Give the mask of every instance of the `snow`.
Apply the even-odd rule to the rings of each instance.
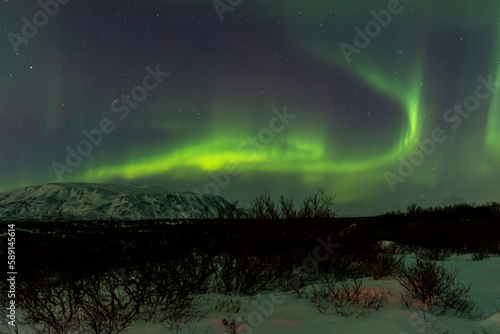
[[[179,333],[228,333],[223,322],[235,320],[241,324],[237,333],[287,333],[291,334],[324,333],[355,333],[359,334],[386,333],[403,334],[424,333],[482,333],[483,329],[492,334],[500,333],[500,257],[490,257],[476,262],[473,254],[449,255],[443,262],[448,267],[457,270],[461,282],[470,286],[470,295],[483,312],[483,318],[476,320],[458,318],[451,315],[436,316],[418,309],[404,307],[401,302],[402,287],[393,278],[387,277],[378,280],[363,278],[363,285],[366,291],[389,291],[387,305],[377,311],[369,310],[358,316],[345,317],[338,315],[320,313],[308,297],[299,297],[295,292],[265,291],[253,296],[229,296],[213,293],[202,295],[197,303],[205,314],[202,318],[182,327]],[[0,194],[0,220],[22,220],[45,221],[58,218],[64,220],[105,220],[119,217],[121,221],[180,218],[185,218],[186,214],[201,213],[206,204],[213,215],[219,206],[224,206],[229,203],[220,197],[131,185],[90,184],[78,183],[59,183],[17,189]],[[156,334],[177,333],[163,324],[138,321],[125,333],[132,334]],[[234,313],[216,309],[217,302],[228,298],[241,301],[241,308]],[[389,241],[380,241],[379,246],[386,248],[390,246],[399,253],[404,253],[402,246]],[[318,282],[303,288],[303,296],[309,295]],[[414,263],[414,254],[406,254],[404,260],[406,264]],[[21,327],[19,333],[32,333],[27,327]],[[60,217],[54,217],[54,212],[60,212]],[[354,223],[348,230],[357,228]]]
[[[391,293],[388,305],[376,311],[371,311],[365,316],[345,318],[341,316],[323,315],[306,298],[300,298],[293,292],[280,293],[278,302],[272,302],[276,292],[269,291],[253,296],[232,296],[242,301],[241,310],[232,317],[248,319],[237,333],[285,333],[289,334],[346,333],[368,334],[377,333],[411,334],[416,333],[471,333],[475,331],[482,333],[482,328],[491,333],[500,333],[500,314],[496,308],[500,308],[500,258],[490,258],[480,261],[471,261],[469,256],[454,256],[443,263],[448,266],[458,270],[461,282],[467,285],[471,284],[470,294],[484,312],[484,320],[470,320],[449,315],[436,317],[430,314],[424,316],[430,320],[425,325],[423,313],[417,309],[407,309],[400,302],[401,286],[393,279],[374,280],[366,277],[363,282],[368,288],[385,289]],[[202,296],[201,303],[210,311],[204,318],[183,328],[179,333],[224,333],[223,319],[229,319],[227,314],[215,311],[214,306],[216,300],[225,296],[215,294]],[[138,322],[126,333],[135,334],[159,334],[174,333],[162,325]]]
[[[229,203],[221,197],[194,193],[168,190],[160,188],[134,185],[101,184],[96,183],[51,183],[42,185],[16,189],[0,194],[0,221],[74,221],[119,219],[123,221],[142,220],[194,218],[204,212],[204,205],[208,207],[211,215],[216,217],[218,205],[224,207]]]
[[[471,261],[472,255],[457,255],[441,261],[447,266],[458,271],[461,283],[471,286],[470,293],[473,299],[484,312],[482,319],[476,320],[455,317],[451,315],[437,316],[414,308],[406,309],[399,300],[403,289],[394,279],[388,277],[381,279],[363,278],[363,284],[367,290],[382,290],[389,291],[388,304],[377,311],[368,311],[363,315],[348,317],[320,313],[307,298],[299,298],[295,292],[264,291],[253,296],[226,295],[211,293],[200,296],[198,303],[202,311],[207,312],[202,318],[182,326],[178,332],[162,324],[138,321],[125,333],[132,334],[202,333],[228,333],[222,321],[236,319],[241,325],[236,333],[275,333],[300,334],[345,333],[367,334],[378,333],[411,334],[422,333],[426,334],[463,333],[483,333],[482,329],[492,334],[500,333],[500,257],[492,257],[479,261]],[[235,312],[215,307],[219,301],[228,299],[241,301],[241,307]],[[32,333],[28,327],[20,326],[20,333]],[[412,261],[413,255],[406,255],[408,263]],[[304,288],[306,293],[314,286],[310,285]]]

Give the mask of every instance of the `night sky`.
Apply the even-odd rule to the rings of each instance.
[[[465,202],[500,201],[500,89],[494,81],[500,81],[500,2],[495,0],[474,1],[454,0],[391,1],[317,0],[266,1],[262,0],[178,1],[58,0],[25,1],[2,0],[0,4],[0,191],[50,182],[123,182],[218,194],[247,206],[250,199],[269,191],[272,197],[293,197],[297,203],[320,187],[337,196],[335,202],[342,215],[370,215],[404,208],[414,202],[424,207]]]

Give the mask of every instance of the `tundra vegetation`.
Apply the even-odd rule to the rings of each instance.
[[[471,319],[480,319],[483,314],[469,294],[470,287],[461,282],[458,272],[444,266],[439,261],[453,254],[473,253],[475,261],[500,254],[500,204],[469,205],[465,204],[425,209],[411,204],[405,212],[391,212],[376,217],[354,218],[339,217],[334,207],[335,197],[320,189],[316,194],[307,196],[298,209],[291,199],[281,197],[275,203],[268,192],[255,198],[247,209],[235,203],[219,208],[217,217],[196,217],[180,220],[177,225],[161,221],[123,222],[98,221],[92,222],[16,222],[18,238],[23,244],[18,250],[17,323],[31,327],[34,333],[124,333],[139,320],[161,324],[174,333],[203,318],[210,311],[219,311],[227,333],[236,333],[246,320],[241,316],[241,297],[255,295],[264,290],[293,291],[298,298],[305,298],[321,313],[355,318],[383,309],[391,296],[390,291],[367,289],[363,280],[391,278],[399,283],[403,292],[398,298],[405,307],[437,316],[444,314]],[[208,309],[201,297],[211,293],[228,296],[218,300],[212,310]],[[0,284],[2,303],[6,302],[8,283],[4,279]],[[415,254],[413,264],[402,260],[409,254]],[[16,328],[6,328],[14,333]]]

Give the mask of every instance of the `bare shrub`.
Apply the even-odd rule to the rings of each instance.
[[[278,208],[275,202],[270,198],[270,194],[266,191],[264,195],[259,196],[252,200],[250,204],[250,216],[256,219],[269,220],[279,220],[280,214]]]
[[[238,207],[238,201],[235,201],[224,206],[220,205],[217,206],[217,210],[218,218],[221,219],[242,219],[247,217],[246,213],[244,209],[240,207]]]
[[[233,319],[229,320],[223,319],[222,322],[225,328],[224,334],[235,334],[239,332],[241,327],[242,326],[244,322]]]
[[[395,275],[400,267],[402,263],[402,257],[394,255],[387,253],[380,249],[373,260],[373,262],[369,265],[371,272],[372,277],[376,280],[385,277]]]
[[[303,293],[305,288],[308,283],[312,283],[317,281],[320,277],[318,270],[318,266],[317,262],[310,262],[309,264],[303,263],[299,266],[293,266],[292,270],[288,270],[282,275],[282,279],[280,280],[279,285],[283,291],[293,291],[301,298],[303,297]]]
[[[299,218],[331,218],[335,217],[338,211],[332,210],[333,202],[336,196],[328,195],[326,194],[324,189],[320,188],[315,195],[308,195],[305,199],[301,208],[298,214]]]
[[[396,279],[406,290],[406,295],[403,296],[404,304],[408,305],[419,306],[429,310],[436,315],[442,315],[450,312],[457,316],[475,319],[479,318],[481,314],[477,307],[475,302],[470,298],[468,294],[470,286],[464,286],[458,279],[458,272],[455,270],[447,269],[442,263],[440,265],[433,261],[417,257],[415,265],[409,267],[401,266]]]
[[[486,202],[485,205],[485,207],[488,207],[491,213],[500,213],[500,203],[498,202]]]
[[[9,293],[10,287],[10,283],[6,280],[0,280],[0,305],[3,305],[0,309],[0,318],[3,319],[2,323],[0,326],[0,333],[13,334],[19,334],[19,327],[22,325],[28,325],[22,316],[21,312],[17,312],[15,315],[15,319],[12,319],[10,310],[8,308],[10,305]],[[19,308],[18,300],[16,307]],[[1,330],[5,330],[3,332]]]
[[[270,261],[263,257],[251,256],[244,254],[238,257],[223,253],[214,258],[215,273],[214,288],[216,292],[225,293],[235,292],[247,295],[252,295],[264,289],[269,285],[277,281],[281,274],[276,266]]]
[[[193,252],[188,255],[171,263],[177,268],[176,276],[182,277],[182,286],[192,292],[198,294],[204,294],[209,289],[210,279],[214,275],[215,271],[213,260],[213,256],[209,254],[198,252]]]
[[[422,208],[415,203],[411,203],[413,204],[408,205],[406,211],[406,216],[411,218],[415,218],[419,216],[421,216],[424,211]]]
[[[481,325],[480,330],[481,331],[472,331],[472,334],[490,334],[492,333],[488,331],[483,327]],[[500,332],[496,332],[499,333],[500,333]]]
[[[404,307],[409,308],[414,305],[415,301],[410,295],[409,293],[403,293],[405,294],[401,294],[401,302]]]
[[[14,326],[12,326],[7,323],[5,323],[1,326],[4,328],[6,328],[5,332],[1,332],[7,334],[17,334],[21,333],[19,331],[20,322],[16,319],[16,323],[18,323]],[[2,319],[4,319],[3,314],[0,313],[2,315]]]
[[[449,249],[442,248],[438,247],[428,247],[426,248],[422,247],[418,247],[416,252],[419,257],[432,261],[443,261],[452,254],[451,250]]]
[[[189,278],[189,274],[182,271],[179,261],[172,260],[164,263],[150,263],[146,268],[142,268],[142,272],[145,273],[144,278],[147,277],[148,283],[144,288],[147,292],[144,299],[144,303],[141,308],[141,319],[166,325],[169,329],[177,332],[189,323],[200,319],[204,316],[206,312],[202,311],[199,305],[199,297],[193,289],[193,285]]]
[[[147,292],[139,285],[137,280],[130,278],[129,273],[124,270],[107,272],[99,275],[93,275],[85,279],[82,287],[85,297],[81,302],[80,307],[83,321],[81,329],[94,334],[103,333],[113,334],[125,332],[139,317],[140,308],[144,301],[144,297]]]
[[[16,302],[26,315],[25,321],[32,327],[34,333],[56,333],[61,334],[78,332],[80,329],[82,318],[81,319],[80,307],[83,297],[81,286],[69,278],[58,275],[44,276],[40,275],[38,279],[27,281],[21,281],[18,286],[18,292]]]
[[[387,291],[382,289],[378,290],[367,290],[361,297],[361,305],[368,310],[372,310],[377,311],[381,308],[387,305],[388,301],[388,296],[391,294]]]
[[[224,312],[228,314],[234,314],[239,312],[241,308],[241,301],[239,298],[235,298],[228,296],[227,296],[223,299],[218,299],[216,303],[215,310],[219,312]]]
[[[121,333],[130,327],[138,318],[140,305],[143,301],[142,295],[143,291],[132,284],[124,281],[124,276],[119,275],[116,271],[100,274],[96,274],[80,279],[58,275],[40,276],[37,280],[23,282],[19,289],[18,298],[19,304],[26,315],[26,319],[36,333],[106,333],[110,334]]]
[[[372,310],[376,311],[387,304],[388,292],[384,290],[371,290],[363,287],[361,279],[350,279],[340,282],[329,279],[326,283],[320,286],[314,286],[310,300],[322,314],[330,313],[346,317],[365,315],[368,311]]]
[[[293,199],[291,198],[285,198],[284,196],[280,196],[280,213],[282,218],[285,219],[293,219],[297,218],[297,213],[293,203]]]
[[[434,262],[416,257],[416,265],[409,267],[402,266],[396,278],[397,281],[404,287],[411,298],[420,302],[428,307],[430,307],[442,278],[447,275],[446,268],[439,266]]]
[[[75,278],[58,275],[41,276],[35,280],[23,282],[20,287],[18,297],[19,304],[26,315],[26,319],[36,333],[105,333],[112,334],[125,332],[138,318],[140,308],[144,300],[144,295],[148,291],[130,279],[130,273],[122,270],[90,275],[85,278]]]
[[[353,279],[362,277],[366,275],[369,271],[367,267],[367,261],[360,256],[355,254],[334,254],[324,261],[320,263],[322,272],[328,277],[337,281],[342,281],[348,279]]]
[[[219,299],[216,304],[215,310],[219,312],[224,312],[227,316],[221,321],[225,328],[225,333],[230,334],[236,334],[244,323],[244,319],[240,317],[236,317],[236,314],[240,311],[241,307],[241,299],[227,296],[223,299]]]
[[[476,261],[481,261],[485,259],[486,258],[490,257],[490,254],[488,250],[484,250],[484,249],[477,252],[473,253],[473,260]]]

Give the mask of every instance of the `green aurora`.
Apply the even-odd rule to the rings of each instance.
[[[220,21],[212,4],[164,4],[146,1],[143,9],[112,7],[113,14],[127,13],[127,22],[93,25],[108,14],[93,0],[93,19],[80,16],[88,5],[76,1],[65,6],[24,50],[22,55],[13,55],[6,36],[3,45],[9,61],[3,66],[1,87],[8,92],[7,104],[0,105],[0,112],[5,115],[4,144],[16,142],[23,154],[14,156],[14,143],[3,150],[2,190],[38,183],[59,181],[54,161],[65,165],[66,146],[75,147],[84,137],[81,130],[97,128],[103,118],[111,119],[115,128],[76,166],[58,172],[64,181],[106,182],[131,182],[200,189],[219,180],[218,193],[230,200],[244,201],[269,189],[274,197],[280,194],[298,198],[320,187],[337,195],[336,201],[346,213],[371,214],[404,207],[413,201],[423,205],[440,205],[453,196],[476,202],[499,200],[500,132],[500,89],[496,89],[466,116],[446,112],[456,104],[462,104],[482,82],[477,77],[500,82],[500,3],[486,0],[479,5],[470,1],[402,1],[388,24],[347,60],[340,44],[355,45],[355,26],[364,31],[367,23],[375,20],[371,11],[387,10],[390,1],[289,1],[286,5],[277,1],[244,1]],[[145,67],[159,65],[171,74],[122,120],[110,108],[111,103],[143,80]],[[421,153],[422,160],[409,175],[402,177],[397,169],[416,151],[423,151],[418,144],[431,138],[437,126],[443,131],[444,142],[435,144],[431,154]],[[13,13],[2,27],[6,31],[19,30],[22,15],[36,11],[36,5],[9,8]],[[33,116],[20,127],[16,124],[24,111]],[[110,36],[108,40],[91,39],[101,33]],[[75,47],[75,40],[86,40],[88,45]],[[386,173],[401,178],[391,184]],[[140,27],[137,33],[119,24]],[[164,21],[151,23],[154,17],[155,12]],[[84,21],[88,31],[74,27]],[[20,131],[28,137],[17,141]]]

